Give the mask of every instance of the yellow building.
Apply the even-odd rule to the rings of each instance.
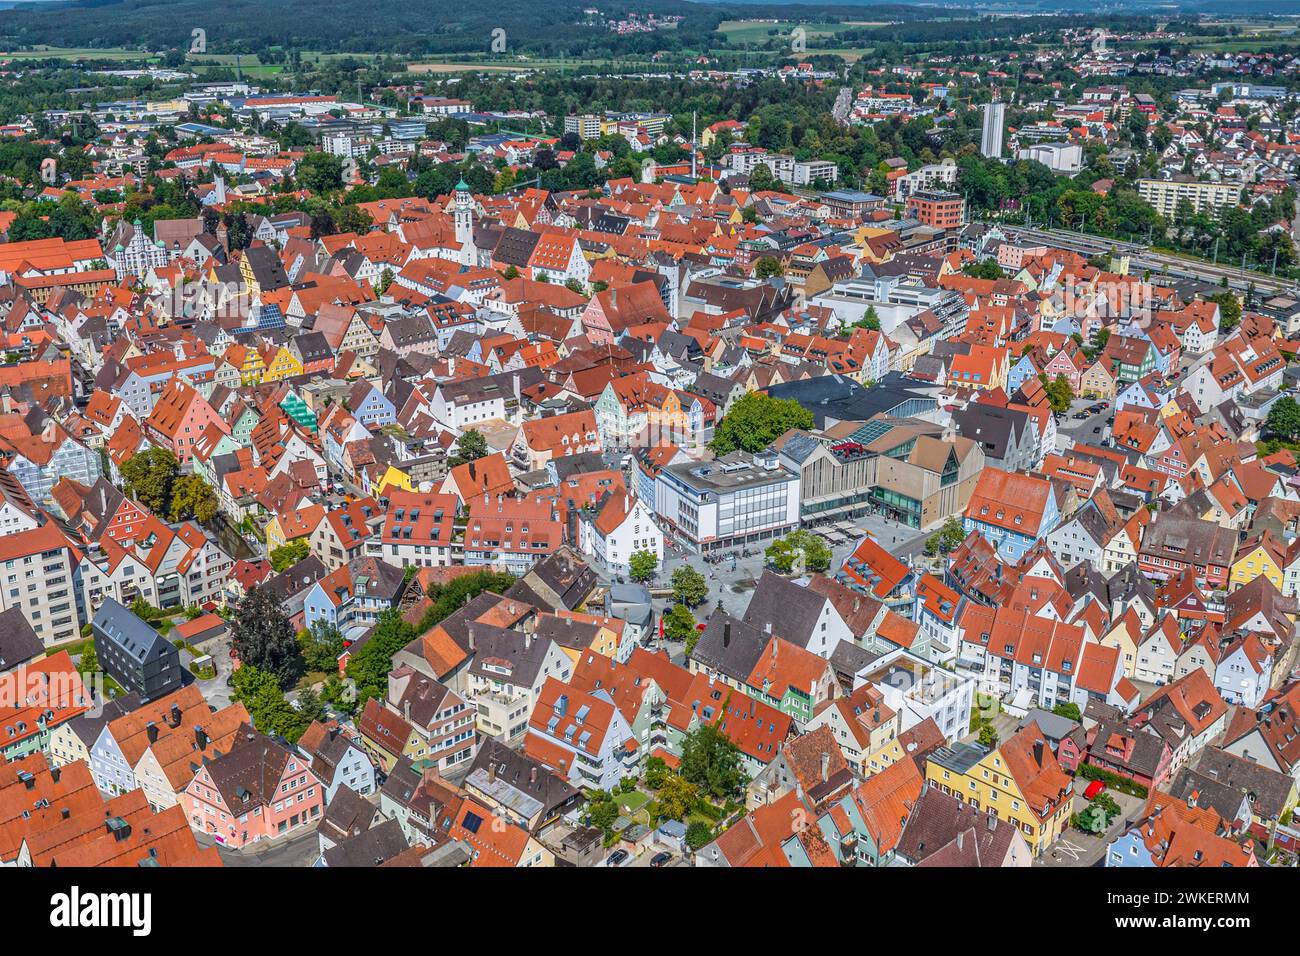
[[[303,365],[287,346],[280,346],[274,357],[268,365],[262,377],[263,382],[275,382],[305,374],[304,373]]]
[[[418,490],[412,483],[409,475],[398,467],[390,464],[385,471],[371,487],[371,494],[383,495],[394,488],[406,491],[413,491]]]
[[[616,659],[624,635],[624,622],[619,619],[571,611],[561,611],[553,615],[543,615],[538,624],[538,634],[554,641],[563,653],[577,666],[582,656],[590,651],[612,659]]]
[[[1260,535],[1247,540],[1239,548],[1237,557],[1232,566],[1229,579],[1229,590],[1235,590],[1262,576],[1268,578],[1280,592],[1283,586],[1283,570],[1286,565],[1286,546],[1275,539],[1267,529]]]
[[[928,783],[968,804],[977,811],[989,813],[1017,826],[1035,855],[1040,855],[1061,836],[1069,821],[1072,803],[1072,780],[1062,769],[1037,724],[1030,723],[991,752],[976,744],[958,744],[939,748],[927,758],[926,777]]]
[[[227,348],[223,357],[238,370],[242,385],[257,385],[261,383],[265,364],[258,349],[235,343]]]

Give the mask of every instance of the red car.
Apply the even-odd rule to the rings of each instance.
[[[1092,800],[1106,788],[1101,780],[1093,780],[1085,790],[1083,795],[1085,799]]]

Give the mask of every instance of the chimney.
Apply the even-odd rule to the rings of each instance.
[[[181,722],[182,716],[181,710],[177,704],[173,703],[170,712],[170,725],[174,728],[179,726]]]
[[[408,699],[403,701],[403,717],[409,724],[410,720],[410,701]]]
[[[1187,798],[1187,806],[1190,810],[1195,808],[1199,797],[1199,792],[1193,788],[1190,792]]]
[[[206,748],[209,738],[202,726],[195,726],[195,738],[197,749],[201,751]]]
[[[61,767],[56,766],[51,768],[50,773],[51,781],[54,783],[58,783],[61,777]]]
[[[149,743],[152,744],[156,742],[158,738],[158,729],[156,723],[150,720],[146,725],[146,733]]]
[[[823,783],[828,780],[830,759],[828,752],[823,752],[820,756],[820,768],[821,780]]]
[[[625,494],[624,497],[625,514],[629,513],[630,509],[630,497]]]
[[[468,650],[472,653],[476,651],[475,644],[474,631],[472,625],[467,630]]]
[[[964,842],[964,830],[959,830],[956,836],[956,843],[958,851],[962,850]]]
[[[497,766],[495,762],[490,762],[488,768],[488,781],[490,785],[495,782],[497,775]]]
[[[986,814],[987,827],[990,832],[994,831],[996,828],[997,819],[996,815],[992,813]]]
[[[764,623],[764,632],[768,635],[772,635],[772,625],[770,619]]]
[[[730,618],[724,622],[723,639],[723,644],[724,648],[728,647],[731,639],[731,625]]]

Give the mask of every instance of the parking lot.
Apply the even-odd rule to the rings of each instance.
[[[1058,449],[1068,449],[1076,443],[1087,444],[1102,444],[1109,440],[1114,408],[1114,402],[1076,398],[1071,404],[1070,409],[1057,421]]]

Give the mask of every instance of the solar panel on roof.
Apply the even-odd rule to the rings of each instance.
[[[466,813],[463,825],[466,830],[471,833],[477,833],[483,821],[481,817],[471,811]]]

